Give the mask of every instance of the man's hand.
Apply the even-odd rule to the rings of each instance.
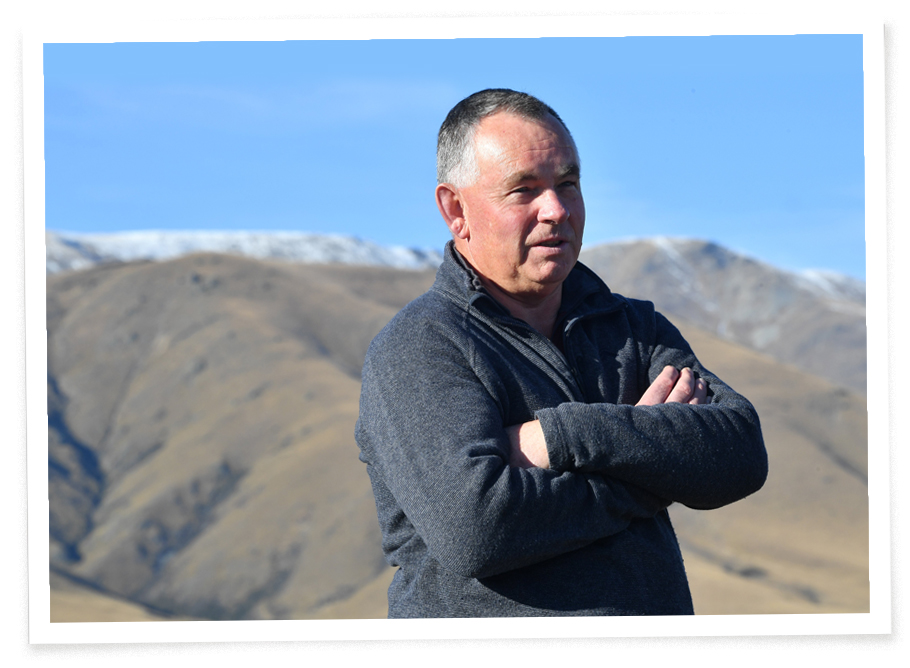
[[[694,373],[687,367],[680,371],[671,366],[666,366],[640,399],[636,406],[648,406],[672,402],[694,404],[707,404],[707,385],[703,379],[696,379]]]
[[[509,437],[511,448],[509,465],[518,468],[531,468],[535,467],[544,468],[549,468],[549,458],[543,433],[538,420],[525,423],[506,428],[506,432]]]

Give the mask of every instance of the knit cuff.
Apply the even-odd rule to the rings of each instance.
[[[545,439],[549,460],[549,469],[561,472],[572,470],[574,466],[574,458],[571,453],[555,408],[545,408],[535,412],[535,416],[539,421]]]

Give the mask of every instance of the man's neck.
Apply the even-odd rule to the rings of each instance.
[[[454,250],[465,264],[471,267],[491,296],[514,317],[525,322],[552,341],[558,312],[561,305],[562,291],[562,283],[539,293],[524,295],[519,295],[503,290],[494,282],[484,277],[470,261],[467,254],[456,244]]]
[[[553,339],[556,318],[561,304],[562,286],[556,286],[549,294],[524,298],[507,293],[491,282],[481,277],[481,281],[494,299],[507,309],[512,316],[525,322],[549,339]]]

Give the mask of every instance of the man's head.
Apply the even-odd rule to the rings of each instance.
[[[543,121],[554,118],[571,138],[571,133],[554,110],[537,98],[528,94],[508,89],[487,89],[473,94],[456,104],[448,114],[439,131],[437,146],[437,183],[448,183],[461,187],[471,184],[477,176],[474,136],[478,126],[483,119],[497,113],[506,112],[531,120]]]
[[[496,90],[477,93],[455,107],[440,130],[440,156],[447,151],[469,157],[470,169],[464,170],[465,159],[443,167],[444,160],[440,160],[440,182],[436,190],[437,205],[453,235],[456,248],[494,293],[531,304],[553,295],[576,263],[581,246],[585,214],[581,192],[579,160],[574,142],[562,121],[549,107],[527,94]],[[457,133],[469,138],[466,147],[458,148]],[[450,141],[450,149],[441,148]]]

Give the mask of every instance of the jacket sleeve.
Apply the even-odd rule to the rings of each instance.
[[[561,471],[596,472],[638,485],[661,497],[698,509],[716,508],[736,501],[758,490],[766,480],[768,464],[758,416],[750,402],[733,390],[700,364],[678,330],[660,314],[654,314],[654,341],[646,358],[648,383],[652,382],[666,365],[689,367],[708,383],[710,403],[700,405],[672,403],[642,407],[629,405],[569,403],[537,411],[548,449],[552,469]]]
[[[433,556],[444,568],[467,577],[485,577],[542,561],[626,529],[634,518],[652,517],[666,508],[667,502],[633,485],[595,474],[509,467],[509,441],[504,429],[502,407],[470,366],[470,349],[460,349],[454,339],[431,325],[411,333],[406,344],[392,336],[380,336],[372,344],[365,363],[357,435],[363,459],[382,482]]]

